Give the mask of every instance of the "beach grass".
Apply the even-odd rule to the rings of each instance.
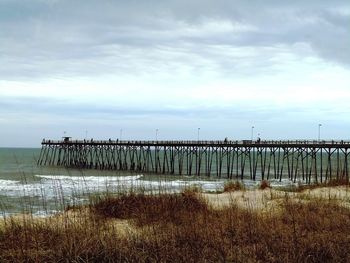
[[[227,181],[224,185],[224,192],[229,192],[243,190],[245,189],[244,184],[239,181],[235,180],[231,180],[233,181]]]
[[[293,199],[287,194],[279,200],[279,208],[262,212],[251,208],[249,204],[245,207],[238,206],[234,199],[226,206],[219,208],[215,207],[195,189],[186,189],[181,193],[156,193],[133,192],[93,197],[88,205],[69,208],[63,213],[43,218],[28,216],[7,217],[0,228],[0,262],[350,262],[350,209],[339,204],[337,199]]]

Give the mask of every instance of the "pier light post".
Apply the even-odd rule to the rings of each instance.
[[[197,131],[197,140],[199,141],[200,128],[198,128]]]
[[[158,141],[158,131],[160,130],[156,129],[156,137],[155,135],[156,141]]]
[[[251,129],[251,141],[253,141],[254,133],[254,128],[256,127],[252,126]]]
[[[320,138],[321,128],[322,124],[318,124],[318,142],[320,142]]]

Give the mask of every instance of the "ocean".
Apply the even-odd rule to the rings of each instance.
[[[184,187],[193,186],[201,187],[205,191],[216,191],[222,189],[225,181],[224,179],[219,180],[211,179],[200,179],[192,177],[167,175],[169,176],[150,174],[145,175],[121,171],[112,171],[90,170],[70,169],[59,167],[37,166],[36,162],[40,153],[40,149],[0,148],[0,212],[4,215],[20,213],[30,213],[36,215],[44,215],[51,214],[64,209],[68,206],[80,205],[85,203],[93,196],[100,194],[119,192],[118,193],[132,190],[145,191],[181,191]]]
[[[186,187],[191,187],[195,186],[207,192],[213,192],[222,191],[225,183],[228,179],[221,179],[204,177],[149,174],[144,174],[121,171],[108,171],[104,170],[84,169],[85,170],[48,166],[38,166],[36,163],[40,153],[40,149],[0,148],[0,213],[4,216],[11,214],[17,214],[30,213],[38,216],[52,214],[61,211],[70,206],[85,204],[95,195],[126,192],[133,190],[151,192],[177,192],[181,191]],[[259,182],[244,180],[245,187],[253,187],[259,184]],[[281,182],[273,181],[270,183],[279,185],[290,184],[288,180]]]

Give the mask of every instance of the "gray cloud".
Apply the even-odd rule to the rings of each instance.
[[[143,118],[152,116],[165,117],[198,118],[210,119],[215,118],[220,115],[224,118],[233,114],[245,118],[249,115],[258,115],[263,118],[270,117],[270,112],[266,111],[256,112],[256,110],[248,107],[245,109],[241,109],[237,107],[190,107],[183,108],[159,107],[153,107],[143,108],[135,106],[125,107],[114,105],[105,106],[100,104],[76,103],[69,101],[59,99],[34,97],[30,98],[26,97],[9,97],[11,98],[2,97],[0,100],[0,117],[15,112],[17,116],[28,116],[28,114],[34,116],[45,116],[60,117],[74,119],[97,118],[108,120],[112,118],[115,119],[119,119],[133,117]]]
[[[252,104],[243,105],[221,106],[199,106],[176,108],[169,106],[157,106],[139,107],[135,105],[126,106],[112,105],[105,105],[89,103],[80,103],[59,99],[36,97],[0,97],[0,118],[12,119],[7,116],[12,116],[19,119],[14,121],[27,119],[30,123],[35,118],[40,124],[40,118],[45,123],[47,117],[53,120],[64,119],[73,121],[83,122],[89,120],[99,120],[107,123],[112,120],[120,120],[141,119],[146,120],[154,118],[160,119],[203,120],[226,120],[237,121],[256,120],[260,122],[269,121],[284,120],[284,118],[304,118],[306,111],[310,115],[323,113],[326,118],[335,114],[334,109],[330,106],[325,106],[315,111],[311,108],[289,105],[271,108]],[[348,111],[338,112],[339,114],[344,115],[348,114]]]
[[[277,52],[274,48],[279,45],[293,46],[300,43],[311,48],[299,51],[302,57],[304,52],[309,52],[326,60],[336,62],[348,67],[350,63],[350,27],[348,26],[350,5],[345,1],[263,1],[142,1],[52,1],[46,0],[7,1],[1,0],[0,5],[0,75],[2,79],[36,78],[80,76],[95,74],[121,74],[149,72],[160,70],[171,71],[182,63],[196,71],[201,71],[201,67],[225,74],[225,70],[231,72],[236,70],[253,72],[271,65],[268,59]],[[230,52],[232,48],[268,48],[272,48],[263,54],[241,57]],[[231,23],[234,28],[220,31],[220,28],[208,30],[205,26],[216,21],[226,21]]]
[[[272,138],[313,136],[318,123],[322,122],[328,137],[346,137],[349,126],[347,119],[349,110],[344,102],[335,104],[331,98],[320,106],[314,103],[328,100],[322,97],[309,103],[306,98],[299,105],[296,96],[291,99],[297,105],[283,105],[283,94],[290,95],[294,86],[300,93],[312,84],[312,79],[295,76],[297,83],[289,83],[294,73],[308,76],[309,70],[316,73],[319,66],[325,73],[324,64],[336,64],[335,71],[325,79],[332,83],[331,79],[345,77],[350,64],[350,5],[347,0],[300,0],[292,1],[270,0],[220,0],[216,1],[202,0],[163,0],[126,1],[106,0],[0,0],[0,124],[2,128],[0,145],[10,145],[12,141],[17,145],[36,145],[44,137],[59,138],[64,130],[72,129],[79,138],[87,128],[93,137],[107,138],[118,132],[121,127],[131,130],[127,135],[131,138],[153,138],[156,124],[165,138],[196,138],[196,128],[201,127],[206,138],[222,138],[234,130],[239,138],[249,137],[251,124],[255,125],[264,134]],[[262,104],[254,95],[265,75],[269,80],[261,85],[268,95]],[[253,103],[249,97],[242,96],[242,102],[236,105],[235,92],[244,91],[245,85],[252,90]],[[98,80],[104,80],[104,75],[113,76],[105,89],[101,86],[102,96],[91,102],[99,90]],[[170,96],[175,96],[180,87],[184,97],[176,97],[178,102],[172,108]],[[50,91],[50,84],[55,85],[52,94],[58,94],[62,83],[62,99],[54,99]],[[268,100],[278,91],[282,100],[281,105]],[[215,93],[216,83],[228,84],[221,91],[223,96]],[[78,92],[84,93],[83,86],[91,80],[91,84],[85,93],[92,93],[80,98]],[[302,69],[294,69],[294,65],[302,66],[307,57],[313,61]],[[76,83],[80,84],[70,101],[70,84],[73,90]],[[116,91],[111,99],[106,99],[105,93],[110,92],[113,87]],[[195,98],[200,87],[209,94]],[[118,98],[118,91],[129,96],[126,100]],[[148,93],[162,93],[149,96],[142,100]],[[16,91],[6,92],[12,85]],[[231,97],[224,93],[232,89]],[[283,89],[283,84],[290,84],[289,88]],[[23,97],[18,97],[18,92],[23,92]],[[276,85],[269,90],[269,83]]]

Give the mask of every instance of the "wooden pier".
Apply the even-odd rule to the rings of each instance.
[[[287,179],[294,181],[302,180],[307,183],[314,182],[322,182],[333,179],[349,181],[349,156],[350,141],[308,141],[304,140],[288,141],[253,141],[249,140],[237,141],[132,141],[106,140],[102,141],[88,140],[72,140],[67,136],[60,141],[43,140],[38,165],[46,165],[70,167],[89,169],[114,170],[132,171],[146,173],[207,176],[215,176],[219,178],[263,180],[276,179],[280,180]]]

